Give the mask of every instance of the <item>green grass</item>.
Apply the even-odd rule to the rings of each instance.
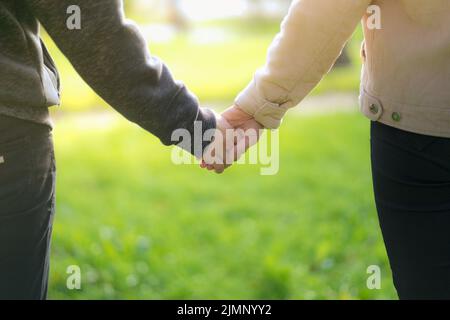
[[[160,145],[157,139],[122,120],[99,127],[90,126],[87,122],[61,118],[55,131],[58,167],[57,213],[55,222],[49,298],[98,299],[157,299],[161,298],[258,299],[283,298],[338,299],[395,298],[391,277],[373,203],[369,162],[368,122],[357,113],[309,117],[289,116],[280,133],[281,146],[280,171],[276,176],[260,176],[258,166],[236,166],[221,177],[188,165],[176,166],[170,162],[170,149]],[[66,268],[71,264],[80,265],[82,273],[82,291],[66,290]],[[366,289],[367,267],[374,264],[379,265],[383,274],[381,291]]]
[[[220,177],[192,166],[175,166],[170,160],[170,149],[160,145],[157,139],[122,120],[101,124],[86,117],[80,120],[62,115],[55,131],[58,166],[57,216],[55,222],[49,297],[55,299],[129,299],[187,298],[230,299],[284,298],[335,299],[396,298],[374,208],[369,166],[368,123],[358,113],[309,117],[289,116],[280,133],[281,143],[280,172],[274,176],[261,176],[259,166],[236,166]],[[150,43],[152,53],[162,58],[170,67],[176,78],[181,79],[195,92],[204,103],[230,101],[244,88],[257,68],[264,64],[267,48],[279,28],[279,21],[256,21],[226,20],[198,26],[227,29],[231,37],[210,43],[196,42],[182,34],[169,43]],[[47,42],[60,70],[63,88],[63,110],[82,111],[106,106],[80,79],[67,61],[47,38]],[[352,66],[336,69],[314,90],[313,95],[331,91],[356,92],[359,81],[359,43],[362,37],[359,29],[349,43]],[[371,291],[366,288],[367,266],[377,264],[383,271],[382,290]],[[66,288],[67,266],[80,265],[82,273],[82,291],[71,291]]]

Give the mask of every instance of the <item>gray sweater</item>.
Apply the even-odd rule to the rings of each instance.
[[[146,43],[136,27],[124,18],[121,0],[0,0],[0,113],[37,122],[50,124],[48,107],[60,104],[59,93],[59,77],[55,65],[39,37],[39,23],[43,25],[56,44],[81,76],[103,99],[125,117],[158,137],[166,145],[175,144],[171,139],[172,132],[176,129],[183,128],[193,133],[195,120],[201,122],[203,131],[216,127],[215,118],[210,110],[199,108],[197,99],[182,84],[175,81],[166,66],[158,59],[149,54]],[[68,9],[72,5],[77,5],[81,10],[81,29],[72,30],[67,27]],[[205,140],[203,147],[208,144]]]

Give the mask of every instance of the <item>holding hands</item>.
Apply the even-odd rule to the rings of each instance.
[[[260,137],[261,132],[264,127],[255,120],[254,117],[243,111],[238,106],[234,105],[221,114],[216,116],[217,123],[217,127],[213,142],[207,147],[203,155],[201,167],[212,171],[213,170],[217,173],[221,173],[239,159],[249,148],[257,143]]]

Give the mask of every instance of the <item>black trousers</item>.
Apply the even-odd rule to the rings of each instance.
[[[47,126],[4,116],[0,116],[0,299],[46,299],[49,268],[49,253],[55,198],[55,163],[51,130]]]
[[[450,299],[450,139],[416,134],[396,129],[374,121],[371,125],[371,151],[374,192],[381,227],[393,274],[394,282],[400,299]]]

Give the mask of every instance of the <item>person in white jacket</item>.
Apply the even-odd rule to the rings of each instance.
[[[296,0],[292,4],[279,33],[270,47],[266,65],[256,72],[252,82],[238,96],[233,106],[222,114],[235,129],[277,129],[287,111],[298,104],[320,81],[331,68],[362,18],[365,39],[361,51],[363,62],[360,101],[361,112],[371,120],[371,146],[372,168],[376,204],[397,291],[401,299],[430,298],[450,298],[450,4],[449,0]],[[236,161],[253,142],[237,139],[235,147],[228,149]],[[208,160],[202,165],[221,174],[231,163]],[[373,13],[380,14],[380,27],[371,23]],[[236,147],[244,144],[242,150]]]

